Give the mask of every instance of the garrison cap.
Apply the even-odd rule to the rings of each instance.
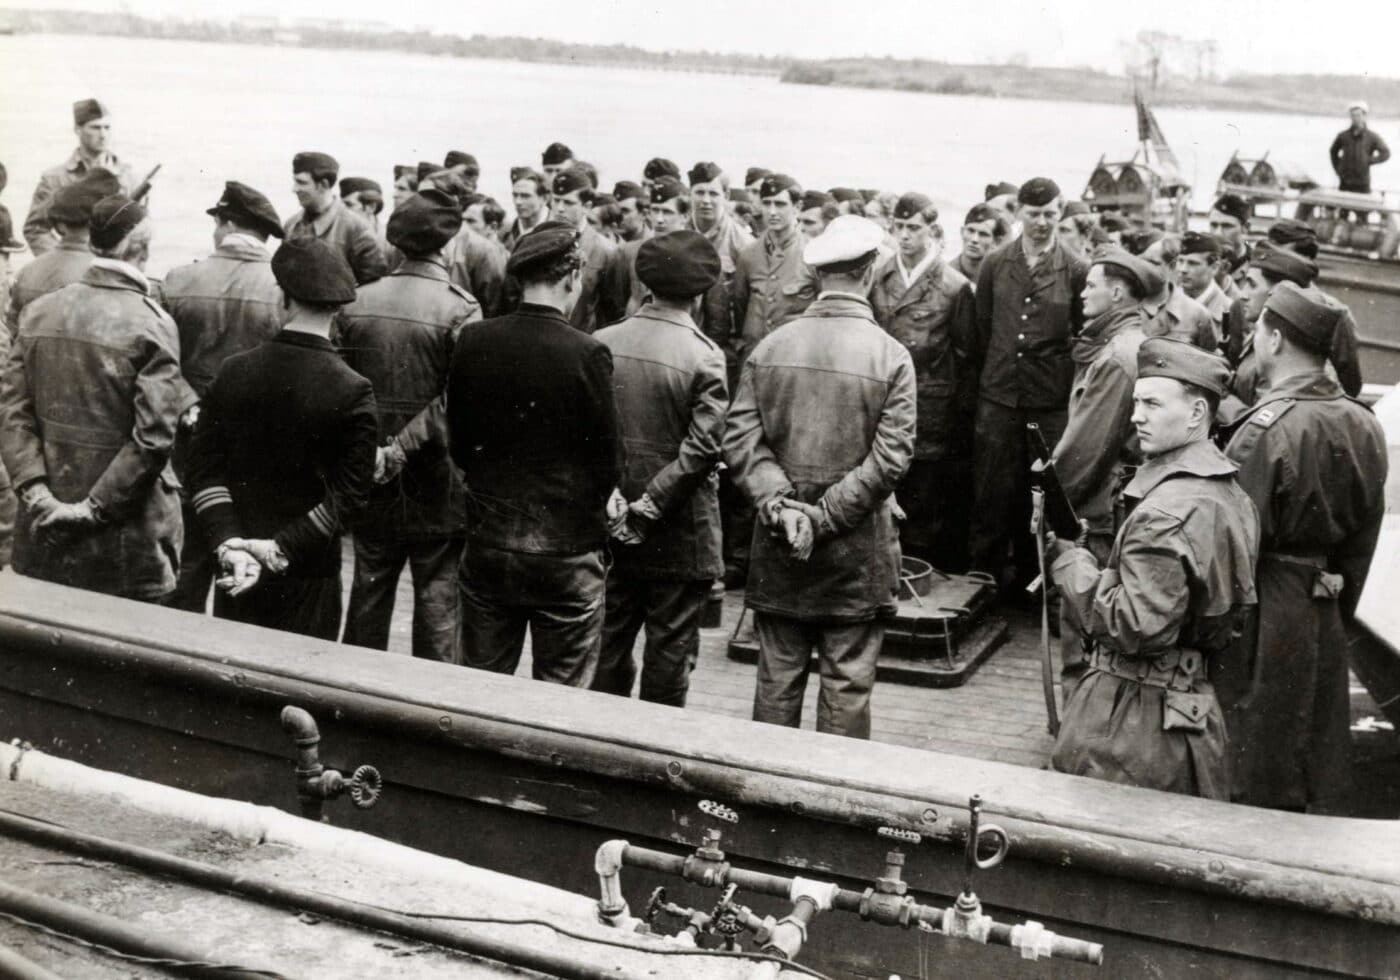
[[[802,196],[799,208],[804,211],[835,204],[835,199],[828,193],[818,190],[808,190]]]
[[[273,237],[282,238],[284,234],[280,220],[275,209],[268,199],[255,189],[236,181],[227,181],[219,201],[205,212],[212,216],[236,221],[240,225]]]
[[[763,167],[749,167],[746,171],[744,184],[747,187],[772,175],[773,171]]]
[[[1153,245],[1162,240],[1164,234],[1160,231],[1153,229],[1134,229],[1124,231],[1121,237],[1123,245],[1128,251],[1135,255],[1141,255]]]
[[[1102,214],[1100,221],[1100,225],[1105,231],[1110,232],[1116,231],[1121,232],[1125,231],[1131,226],[1126,218],[1120,214],[1112,212]]]
[[[580,233],[578,228],[565,222],[550,219],[517,240],[508,260],[506,271],[508,275],[519,276],[577,252]]]
[[[643,170],[644,180],[655,180],[667,176],[679,179],[681,175],[679,168],[674,162],[668,159],[657,157],[648,161]]]
[[[883,242],[884,233],[878,225],[866,218],[854,215],[841,215],[831,221],[822,233],[809,241],[804,247],[802,259],[815,268],[853,262],[874,254]]]
[[[1244,226],[1248,225],[1251,215],[1251,207],[1243,198],[1236,194],[1228,193],[1219,197],[1212,206],[1212,210],[1216,211],[1234,218]]]
[[[1286,281],[1274,288],[1265,304],[1264,312],[1286,323],[1285,331],[1294,341],[1316,353],[1326,354],[1331,350],[1334,334],[1344,308],[1313,287],[1303,288],[1292,282]]]
[[[683,229],[653,237],[642,244],[637,252],[635,266],[638,279],[656,295],[669,298],[688,299],[702,294],[720,280],[721,261],[715,248],[705,236],[691,229]]]
[[[660,204],[673,199],[683,197],[688,197],[688,191],[684,184],[674,177],[664,176],[653,181],[649,200],[653,204]]]
[[[470,174],[479,175],[480,167],[476,158],[471,154],[464,151],[452,150],[446,153],[443,166],[447,168],[462,167]]]
[[[1266,241],[1256,244],[1251,256],[1251,264],[1278,279],[1306,287],[1311,285],[1320,273],[1317,264],[1308,258],[1286,249],[1271,246]]]
[[[121,192],[117,176],[102,168],[96,168],[87,172],[80,180],[59,189],[55,194],[47,212],[47,220],[72,225],[89,225],[95,205],[101,200]]]
[[[759,192],[760,200],[786,193],[795,204],[801,196],[801,188],[795,179],[785,174],[775,173],[764,177],[760,185]]]
[[[551,183],[551,193],[556,196],[562,196],[575,191],[587,191],[591,195],[594,189],[586,173],[576,168],[568,168],[555,174]]]
[[[542,155],[542,164],[548,166],[556,166],[564,163],[574,158],[573,151],[566,145],[561,142],[554,142],[548,145]]]
[[[329,154],[313,151],[298,152],[293,158],[292,167],[293,174],[308,173],[319,171],[330,171],[338,176],[339,170],[339,163]]]
[[[516,166],[511,168],[509,172],[511,184],[524,180],[531,180],[542,188],[542,193],[548,193],[548,185],[544,177],[540,172],[529,166]]]
[[[1060,187],[1052,180],[1045,177],[1035,177],[1021,185],[1017,193],[1017,204],[1035,207],[1041,207],[1048,206],[1061,196]]]
[[[864,203],[864,199],[860,191],[853,188],[845,187],[833,187],[828,192],[833,199],[839,203],[844,203],[855,202]]]
[[[703,161],[695,164],[686,175],[691,186],[702,183],[708,183],[719,179],[724,172],[715,162]]]
[[[899,198],[893,211],[893,218],[897,220],[905,220],[919,215],[927,209],[933,206],[933,202],[928,196],[917,192],[908,192]]]
[[[881,193],[878,189],[866,188],[861,188],[858,193],[859,193],[863,202],[867,204],[877,199]]]
[[[9,253],[23,251],[26,247],[23,243],[16,240],[13,233],[13,220],[7,207],[0,205],[0,252]]]
[[[368,191],[382,195],[382,189],[379,183],[369,178],[359,177],[348,177],[340,180],[339,184],[340,194],[343,199],[353,193]]]
[[[1063,211],[1063,217],[1072,217],[1092,214],[1091,208],[1084,201],[1070,201],[1065,204]]]
[[[985,203],[974,205],[968,212],[963,221],[963,225],[978,224],[987,221],[1000,221],[1005,222],[1005,213]]]
[[[396,181],[405,176],[412,176],[416,181],[418,178],[418,169],[416,165],[401,164],[393,166],[393,172],[394,180]]]
[[[1181,236],[1181,243],[1180,254],[1201,254],[1218,256],[1222,253],[1223,247],[1219,239],[1214,235],[1193,231],[1188,231]]]
[[[1150,263],[1122,247],[1110,244],[1094,251],[1091,258],[1091,265],[1101,265],[1111,269],[1117,274],[1126,276],[1136,282],[1139,288],[1145,296],[1155,295],[1162,287],[1165,281],[1163,275]]]
[[[416,168],[417,176],[420,182],[431,175],[446,169],[430,161],[419,161]]]
[[[395,208],[387,224],[386,235],[387,241],[409,255],[424,255],[439,251],[459,232],[463,221],[462,212],[455,198],[448,194],[431,190],[425,194],[415,194]]]
[[[728,197],[729,201],[736,203],[753,203],[753,196],[746,187],[736,187],[730,189]]]
[[[90,242],[95,248],[108,249],[115,247],[146,219],[147,213],[141,205],[121,193],[102,198],[93,208],[90,223]]]
[[[1316,231],[1309,225],[1294,218],[1283,218],[1275,221],[1268,230],[1267,237],[1270,242],[1285,246],[1307,241],[1316,241],[1317,237]]]
[[[1015,185],[1004,181],[987,184],[984,189],[984,203],[988,202],[997,197],[1009,195],[1017,195],[1020,189]]]
[[[1230,367],[1224,358],[1204,350],[1187,341],[1164,337],[1153,337],[1142,341],[1137,354],[1138,378],[1165,377],[1204,388],[1219,397],[1226,392],[1231,374]]]
[[[646,202],[646,192],[639,183],[625,180],[615,183],[612,194],[615,199],[619,202],[630,199],[642,202]]]
[[[320,239],[308,235],[286,240],[273,255],[271,262],[274,278],[287,296],[303,302],[324,305],[344,305],[354,300],[356,295],[355,281],[351,269],[342,254]]]
[[[94,120],[106,117],[110,114],[105,104],[97,99],[85,99],[72,103],[74,126],[81,126]]]

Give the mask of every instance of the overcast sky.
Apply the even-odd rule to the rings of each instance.
[[[541,36],[588,43],[628,42],[650,49],[706,49],[810,57],[884,55],[978,62],[1024,56],[1034,65],[1091,66],[1117,72],[1123,68],[1122,42],[1144,29],[1162,30],[1195,40],[1216,39],[1221,72],[1309,72],[1400,76],[1400,4],[1390,0],[1060,0],[673,0],[512,0],[436,2],[401,0],[226,0],[216,6],[179,0],[0,0],[0,6],[130,10],[138,14],[213,17],[244,13],[284,17],[333,17],[384,21],[406,28],[426,26],[446,33]]]

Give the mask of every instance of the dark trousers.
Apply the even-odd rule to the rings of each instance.
[[[2,463],[0,463],[0,570],[11,564],[14,536],[18,511],[18,501]],[[4,325],[0,325],[0,329],[4,329]]]
[[[979,401],[976,413],[973,464],[973,509],[970,530],[971,567],[1001,579],[1010,547],[1014,553],[1018,585],[1027,583],[1037,574],[1037,558],[1029,528],[1031,511],[1029,468],[1034,457],[1026,428],[1027,423],[1037,423],[1051,452],[1066,429],[1067,408],[1043,409],[1008,408],[984,398]]]
[[[210,589],[216,576],[215,544],[209,542],[205,530],[192,505],[182,497],[181,507],[184,531],[176,589],[170,603],[173,608],[202,614],[207,611]]]
[[[972,511],[970,458],[935,460],[913,460],[906,475],[898,487],[896,497],[906,516],[899,529],[902,550],[904,554],[925,560],[941,571],[962,573],[968,568],[968,527]]]
[[[638,632],[645,626],[645,636],[639,697],[644,701],[684,707],[691,673],[698,658],[700,620],[712,585],[710,581],[665,581],[619,574],[615,567],[607,576],[604,620],[599,664],[590,689],[629,697],[638,670],[632,653]]]
[[[295,633],[335,642],[339,633],[342,608],[341,583],[338,571],[333,575],[311,578],[285,577],[264,573],[257,585],[239,597],[231,598],[220,589],[215,592],[214,615],[220,618]]]
[[[746,580],[750,557],[750,549],[756,515],[751,503],[742,491],[734,484],[727,470],[722,470],[718,496],[722,529],[722,550],[725,567],[726,584],[742,586]]]
[[[343,642],[381,650],[387,649],[398,581],[405,564],[409,566],[413,584],[412,652],[414,657],[456,663],[459,622],[456,572],[463,548],[463,537],[413,538],[384,537],[371,531],[357,531],[354,535],[355,567]]]
[[[871,730],[870,697],[876,676],[876,667],[886,628],[880,621],[845,624],[815,624],[755,611],[754,622],[760,648],[753,716],[753,720],[799,728],[812,652],[817,651],[821,682],[816,725],[818,731],[868,739]]]
[[[519,664],[527,625],[531,634],[534,679],[578,687],[590,686],[598,661],[604,613],[605,562],[602,550],[567,556],[542,555],[498,549],[468,541],[462,555],[457,578],[461,613],[460,661],[470,667],[513,675]]]

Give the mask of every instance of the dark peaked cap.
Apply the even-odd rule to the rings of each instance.
[[[268,199],[255,189],[236,181],[228,181],[218,202],[205,213],[223,219],[232,220],[241,225],[272,237],[283,238],[284,234],[279,216]]]

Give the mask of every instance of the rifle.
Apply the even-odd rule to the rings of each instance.
[[[1032,486],[1044,494],[1046,525],[1059,537],[1071,540],[1079,539],[1083,533],[1081,523],[1061,485],[1054,467],[1050,450],[1037,423],[1027,423],[1027,429],[1031,442],[1031,449],[1036,458],[1031,465]]]
[[[163,165],[158,163],[146,176],[144,180],[134,189],[130,196],[133,201],[140,203],[149,193],[152,188],[152,183],[153,179],[160,170]]]

